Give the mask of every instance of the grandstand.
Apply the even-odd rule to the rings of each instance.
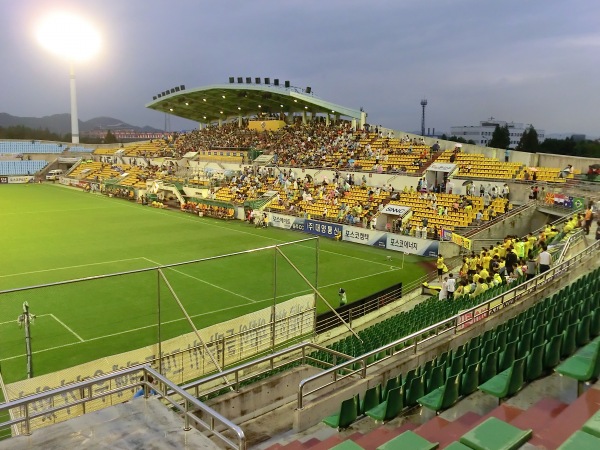
[[[320,235],[343,240],[356,228],[374,253],[387,246],[386,239],[412,239],[397,255],[403,255],[427,240],[390,227],[400,217],[404,230],[426,224],[453,272],[458,274],[460,258],[508,235],[538,233],[554,259],[551,270],[527,280],[524,273],[491,284],[478,296],[467,293],[445,303],[426,293],[420,282],[361,304],[337,308],[347,325],[337,320],[298,344],[284,344],[192,381],[177,382],[164,376],[165,365],[178,370],[175,360],[136,364],[121,370],[0,404],[5,431],[26,435],[0,442],[0,448],[18,448],[27,439],[44,448],[53,440],[40,429],[31,430],[29,421],[52,415],[58,421],[65,408],[117,402],[112,413],[88,415],[92,425],[71,420],[68,432],[56,425],[63,447],[76,435],[104,426],[105,416],[119,415],[124,423],[143,409],[158,419],[170,405],[178,415],[169,415],[170,437],[159,431],[147,439],[193,439],[205,447],[270,448],[556,448],[569,440],[597,445],[593,416],[600,408],[596,367],[600,318],[598,243],[583,235],[575,202],[597,200],[597,191],[582,183],[579,191],[565,195],[566,182],[579,183],[575,176],[588,161],[581,161],[573,174],[561,178],[562,160],[512,153],[513,162],[501,162],[492,149],[457,149],[452,142],[441,142],[441,152],[432,151],[431,142],[398,132],[361,129],[361,113],[299,95],[301,106],[323,115],[315,124],[296,111],[291,93],[267,89],[291,116],[288,124],[267,132],[237,128],[237,106],[230,105],[232,122],[152,142],[96,148],[89,159],[80,159],[60,182],[85,189],[98,184],[100,192],[143,203],[180,208],[184,212],[242,220],[251,209],[284,223],[323,226],[348,233]],[[0,154],[62,153],[62,144],[0,142]],[[0,175],[16,175],[45,169],[47,161],[0,161]],[[176,102],[187,118],[196,119],[207,112],[184,107],[187,91],[153,102],[152,108],[166,111]],[[417,182],[427,177],[427,168],[434,164],[455,164],[459,168],[433,179],[435,186],[416,192]],[[536,172],[536,184],[562,200],[559,207],[545,199],[531,203],[527,197],[534,181],[525,175]],[[271,336],[251,328],[243,342],[270,342]],[[254,149],[274,157],[275,164],[251,163]],[[466,185],[486,181],[486,195],[468,195]],[[229,86],[196,91],[215,102]],[[144,434],[149,423],[135,422],[121,435]],[[215,357],[227,358],[226,335],[217,332],[213,343],[223,342]],[[538,228],[548,220],[546,214],[561,218],[556,232]],[[362,275],[348,256],[342,269],[359,281]],[[407,216],[383,216],[389,205],[408,209]],[[234,282],[248,285],[246,269],[238,271]],[[201,348],[191,358],[209,360],[209,351]],[[142,388],[146,398],[121,403]],[[345,120],[329,118],[329,111],[345,112]],[[95,432],[118,448],[110,432]],[[510,188],[510,200],[498,192],[505,182]],[[578,397],[576,383],[558,377],[557,372],[580,381]],[[212,287],[227,280],[221,270]],[[455,187],[451,193],[442,188],[450,179]],[[581,364],[588,370],[583,375],[573,374]],[[445,229],[456,240],[443,240]],[[479,443],[479,433],[493,438]],[[381,257],[386,270],[395,268]],[[177,225],[165,231],[176,236]],[[436,287],[430,273],[428,288]],[[534,217],[536,207],[546,211]],[[329,250],[324,262],[337,251]],[[498,194],[491,198],[491,185]],[[543,247],[536,241],[536,254]]]

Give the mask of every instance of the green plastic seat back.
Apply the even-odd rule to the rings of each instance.
[[[425,386],[424,375],[413,378],[408,386],[408,389],[406,389],[407,384],[405,382],[405,400],[404,402],[405,406],[410,407],[414,406],[418,403],[417,400],[425,395]]]
[[[545,326],[541,325],[535,329],[533,337],[532,344],[531,342],[532,347],[535,347],[545,343]]]
[[[560,355],[562,340],[562,335],[557,335],[552,337],[549,342],[545,345],[544,358],[544,368],[549,369],[554,368],[560,361]]]
[[[481,362],[476,363],[468,366],[462,374],[461,377],[460,392],[462,396],[468,395],[476,391],[479,384]]]
[[[340,411],[338,428],[346,428],[349,426],[357,419],[359,411],[359,395],[355,395],[355,396],[342,402]]]
[[[590,340],[590,335],[591,315],[587,315],[582,317],[580,321],[578,322],[577,327],[577,332],[576,341],[578,346],[582,346],[587,344]]]
[[[481,368],[480,378],[480,382],[482,383],[489,380],[497,374],[498,350],[493,351],[486,355]]]
[[[371,409],[378,405],[381,401],[381,383],[375,386],[368,389],[365,393],[360,410],[361,413]]]
[[[543,365],[543,359],[545,346],[543,344],[536,347],[532,348],[527,358],[525,375],[525,379],[528,381],[534,380],[540,377],[543,373],[544,368]]]
[[[516,357],[519,358],[526,356],[529,352],[531,348],[531,344],[533,335],[533,332],[527,332],[529,333],[522,334],[518,341]]]
[[[445,364],[433,367],[430,373],[430,377],[426,381],[426,393],[429,393],[436,389],[440,387],[444,384],[445,376]]]
[[[513,395],[517,392],[523,387],[524,383],[524,373],[526,358],[521,358],[515,360],[512,365],[512,369],[511,376],[509,382],[508,391],[507,395],[509,396]]]
[[[399,415],[403,408],[403,398],[402,387],[399,386],[390,390],[388,394],[386,402],[385,421],[391,420]]]
[[[577,331],[577,324],[576,323],[570,325],[562,332],[561,355],[562,358],[568,357],[574,353],[577,347],[576,339]]]
[[[456,403],[460,395],[459,391],[460,387],[461,373],[448,377],[445,383],[445,387],[442,402],[442,409],[446,409],[450,407]]]
[[[507,369],[511,366],[515,359],[517,344],[516,340],[506,344],[505,350],[501,352],[499,358],[498,370],[501,372]]]

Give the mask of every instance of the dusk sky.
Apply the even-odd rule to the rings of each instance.
[[[451,125],[475,125],[491,116],[503,120],[530,123],[548,133],[574,132],[600,136],[600,0],[397,0],[393,1],[303,0],[204,1],[200,0],[0,0],[0,51],[3,59],[0,111],[19,116],[40,116],[70,112],[68,63],[47,52],[35,39],[35,24],[47,13],[63,9],[86,16],[98,27],[103,39],[101,52],[91,61],[76,65],[79,118],[84,121],[101,115],[115,117],[135,125],[164,126],[164,114],[143,107],[157,93],[183,83],[189,88],[229,82],[229,76],[269,77],[290,80],[293,86],[311,86],[315,95],[331,102],[368,112],[368,122],[404,131],[420,130],[421,98],[428,98],[426,126],[448,132]],[[172,117],[171,130],[194,128],[194,123]]]

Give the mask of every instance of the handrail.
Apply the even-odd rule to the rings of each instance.
[[[208,406],[204,404],[148,365],[133,367],[77,382],[48,391],[35,394],[12,401],[0,404],[0,413],[16,410],[20,413],[18,417],[0,424],[0,428],[23,423],[26,435],[31,435],[31,420],[82,404],[106,397],[124,391],[128,391],[137,386],[143,386],[146,392],[151,389],[155,392],[158,397],[166,401],[184,415],[184,431],[190,431],[190,420],[200,427],[212,433],[226,444],[236,449],[245,450],[247,446],[245,434],[241,428]],[[54,406],[53,397],[80,399],[41,410],[38,406],[48,399]],[[115,388],[104,390],[94,390],[92,386],[117,379]],[[220,427],[225,427],[225,431],[233,431],[237,438],[237,443],[225,435],[223,431],[219,431]],[[194,413],[200,411],[208,416],[209,422],[203,420]],[[154,384],[148,382],[149,375],[159,382]],[[142,372],[142,380],[131,383],[126,381],[137,380]],[[172,398],[173,393],[181,398],[176,399]],[[36,408],[30,408],[34,404]]]
[[[311,376],[300,381],[298,389],[297,404],[298,409],[302,409],[304,405],[304,400],[307,395],[313,394],[335,384],[349,376],[359,373],[361,378],[365,378],[369,365],[367,361],[369,357],[385,352],[387,358],[411,350],[416,354],[419,345],[451,330],[455,333],[459,330],[473,323],[486,318],[498,310],[511,305],[529,293],[534,292],[540,287],[555,279],[560,278],[568,274],[570,269],[581,261],[600,249],[600,241],[597,241],[577,254],[547,271],[491,299],[486,300],[478,305],[463,311],[451,317],[381,347],[370,352]],[[361,371],[353,370],[338,380],[337,373],[349,370],[356,364],[361,364]],[[321,382],[317,387],[309,391],[304,392],[308,385],[317,381]],[[502,306],[496,310],[492,310],[490,305],[499,301]],[[429,335],[431,331],[435,332],[434,336]],[[428,337],[417,340],[424,335]],[[398,351],[394,350],[399,347],[403,348]]]

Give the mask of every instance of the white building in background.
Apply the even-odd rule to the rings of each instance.
[[[450,130],[450,135],[463,138],[468,141],[473,140],[476,145],[486,146],[491,139],[496,126],[502,127],[508,125],[510,140],[510,148],[513,149],[517,146],[525,130],[531,127],[531,124],[509,122],[497,120],[492,117],[490,119],[483,121],[477,126],[452,126]],[[545,138],[543,130],[536,128],[539,142],[543,142]]]

